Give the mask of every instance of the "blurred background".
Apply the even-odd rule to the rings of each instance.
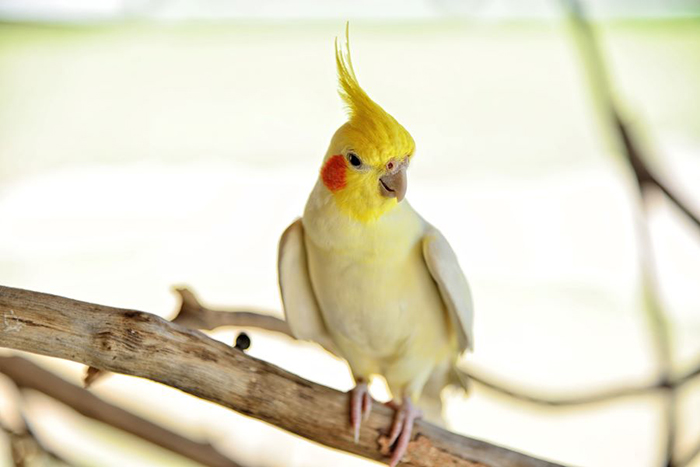
[[[635,223],[641,214],[634,177],[600,116],[560,2],[529,0],[292,1],[140,0],[0,0],[0,283],[112,306],[133,308],[172,317],[178,303],[171,286],[187,284],[209,305],[225,308],[248,306],[282,314],[276,281],[276,244],[283,229],[300,215],[333,131],[346,119],[336,89],[333,42],[350,19],[353,62],[364,89],[413,133],[418,150],[410,171],[409,202],[449,238],[470,281],[476,305],[476,349],[466,362],[519,387],[551,394],[580,394],[599,388],[652,382],[656,371],[652,337],[643,312],[644,300]],[[696,212],[700,212],[700,3],[689,0],[591,0],[582,2],[591,16],[619,106],[652,165]],[[652,395],[581,407],[552,409],[520,403],[476,388],[470,396],[447,395],[447,418],[453,431],[573,466],[655,466],[661,463],[664,425],[658,397]],[[206,440],[245,466],[367,466],[375,464],[320,446],[170,388],[141,379],[114,375],[94,383],[94,394],[193,439]],[[189,460],[78,414],[38,392],[18,399],[9,381],[0,377],[0,420],[11,423],[19,403],[32,430],[45,445],[75,465],[124,466],[196,465]],[[660,300],[671,323],[674,369],[683,372],[700,356],[700,231],[666,199],[657,197],[649,214]],[[269,333],[252,331],[249,353],[312,380],[345,391],[353,385],[347,366],[311,344],[296,343]],[[700,439],[700,382],[695,379],[679,393],[677,451],[691,452]],[[26,355],[40,365],[79,385],[83,365]],[[12,465],[9,442],[0,435],[0,465]],[[212,332],[213,337],[231,343],[238,330]],[[372,387],[379,399],[387,397],[380,381]]]

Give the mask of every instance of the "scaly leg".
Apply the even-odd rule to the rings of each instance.
[[[351,425],[354,431],[354,440],[357,444],[359,440],[360,429],[362,421],[368,419],[372,405],[372,400],[368,390],[368,385],[363,379],[357,379],[357,383],[355,387],[351,392],[351,398],[350,417]]]
[[[395,406],[397,411],[393,422],[388,440],[384,444],[389,447],[395,444],[390,461],[390,467],[395,467],[401,460],[405,454],[411,438],[414,421],[422,416],[421,410],[414,406],[409,397],[405,397],[401,405],[397,407],[395,403],[390,404]]]

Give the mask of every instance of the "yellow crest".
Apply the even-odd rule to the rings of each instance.
[[[353,67],[349,47],[349,22],[346,26],[346,42],[343,48],[336,37],[335,50],[340,95],[346,104],[349,118],[349,126],[348,137],[353,143],[353,149],[358,152],[363,160],[371,164],[382,165],[388,158],[411,156],[415,148],[414,142],[408,131],[380,106],[371,99],[361,87],[357,79]]]

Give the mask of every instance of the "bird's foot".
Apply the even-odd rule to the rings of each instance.
[[[369,393],[367,383],[361,380],[358,380],[357,384],[351,392],[351,398],[350,417],[351,425],[354,431],[354,442],[358,444],[359,438],[361,422],[367,420],[371,411],[372,403],[372,399]]]
[[[408,397],[405,397],[401,405],[392,402],[386,404],[395,409],[396,413],[389,436],[380,438],[380,444],[382,447],[382,452],[386,453],[391,452],[390,467],[394,467],[401,461],[407,450],[411,437],[415,419],[422,417],[422,411],[414,406]],[[393,451],[390,450],[393,444]]]

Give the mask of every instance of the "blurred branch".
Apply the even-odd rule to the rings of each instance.
[[[699,441],[690,452],[685,456],[680,459],[675,463],[675,467],[686,467],[690,465],[700,454],[700,441]]]
[[[13,385],[14,392],[16,392],[17,400],[16,409],[18,413],[13,428],[6,426],[0,419],[0,431],[4,433],[8,439],[12,461],[15,467],[26,467],[38,463],[43,464],[46,459],[50,459],[53,464],[69,466],[73,465],[46,446],[34,432],[22,412],[21,405],[23,398],[18,386]]]
[[[671,189],[667,183],[661,181],[658,175],[654,174],[647,164],[638,146],[634,141],[628,128],[613,106],[613,112],[614,121],[623,144],[628,161],[633,170],[640,192],[644,197],[645,189],[650,188],[657,188],[678,208],[694,223],[697,228],[700,228],[700,217],[692,212],[686,203],[680,200],[679,196]]]
[[[554,396],[550,397],[532,394],[527,391],[514,388],[513,384],[497,380],[492,376],[488,376],[473,368],[461,369],[462,373],[478,384],[500,394],[526,402],[540,405],[555,406],[572,406],[598,403],[620,398],[643,395],[665,389],[682,385],[700,374],[700,361],[697,366],[676,378],[669,381],[662,380],[645,385],[616,387],[571,397]],[[182,298],[179,310],[172,322],[183,322],[178,318],[184,314],[188,316],[188,323],[196,323],[200,321],[196,317],[196,313],[203,313],[210,317],[216,317],[208,320],[208,331],[225,326],[233,326],[260,329],[280,333],[292,337],[291,332],[285,322],[268,314],[258,314],[247,311],[243,312],[237,309],[231,310],[211,310],[201,303],[193,292],[185,286],[174,290]],[[242,313],[246,318],[240,319],[235,316]]]
[[[228,311],[213,310],[202,306],[192,292],[183,286],[174,289],[181,299],[181,308],[172,322],[194,329],[209,330],[224,326],[249,327],[262,329],[293,336],[285,320],[259,313],[238,310]]]
[[[204,465],[215,467],[239,467],[236,463],[219,452],[209,444],[199,443],[177,434],[101,399],[88,391],[72,384],[52,373],[25,359],[18,357],[0,357],[0,372],[7,376],[19,388],[36,390],[66,405],[82,415],[122,430]]]
[[[512,385],[505,383],[495,383],[492,377],[483,376],[472,369],[467,370],[462,370],[465,375],[478,384],[488,389],[498,393],[524,402],[553,407],[567,407],[585,405],[607,402],[627,397],[646,395],[666,388],[665,384],[661,382],[647,385],[614,387],[607,389],[602,389],[597,392],[566,397],[537,395],[518,389],[512,388]]]
[[[598,108],[600,116],[610,124],[606,130],[612,130],[612,136],[621,143],[624,155],[632,168],[641,191],[646,187],[653,186],[662,191],[674,205],[675,205],[700,229],[700,216],[691,209],[686,201],[671,188],[663,179],[650,168],[638,145],[634,140],[615,103],[607,69],[601,53],[591,25],[586,18],[585,13],[579,1],[575,0],[561,0],[573,29],[573,37],[584,65],[584,70],[589,82],[594,104]]]
[[[286,321],[272,316],[271,312],[261,313],[246,311],[240,309],[214,310],[202,304],[193,291],[186,287],[177,287],[172,290],[181,298],[180,306],[171,322],[180,324],[193,329],[215,330],[221,327],[231,326],[257,329],[279,333],[295,339]],[[198,318],[200,313],[206,318]],[[206,327],[199,327],[200,323]]]
[[[581,4],[576,0],[561,0],[572,26],[574,39],[578,47],[594,98],[603,118],[608,120],[611,131],[617,135],[623,153],[635,176],[641,201],[642,218],[637,221],[641,270],[642,286],[645,297],[644,303],[647,319],[656,350],[659,378],[666,394],[664,402],[665,433],[666,439],[664,449],[664,465],[676,466],[675,453],[677,398],[675,387],[671,383],[673,361],[671,338],[671,325],[662,307],[655,275],[654,257],[650,231],[648,223],[649,195],[650,188],[657,189],[664,193],[696,226],[700,228],[700,220],[668,185],[662,181],[647,164],[647,159],[629,130],[617,107],[613,94],[608,72],[591,25],[587,20]]]
[[[93,367],[150,379],[267,422],[285,430],[327,446],[379,461],[386,460],[379,450],[378,441],[391,425],[394,412],[382,404],[374,403],[370,417],[363,425],[359,442],[355,444],[349,422],[347,394],[306,380],[210,338],[204,334],[167,321],[152,314],[97,305],[41,293],[0,286],[0,346],[79,362]],[[519,466],[546,467],[554,464],[478,440],[460,436],[420,420],[414,429],[415,435],[402,465],[421,467],[444,465],[458,467]]]
[[[36,436],[28,426],[24,426],[21,432],[12,430],[0,423],[0,431],[5,433],[9,441],[11,457],[14,467],[26,467],[31,465],[40,459],[44,460],[48,458],[55,464],[69,466],[73,465],[46,447]]]

